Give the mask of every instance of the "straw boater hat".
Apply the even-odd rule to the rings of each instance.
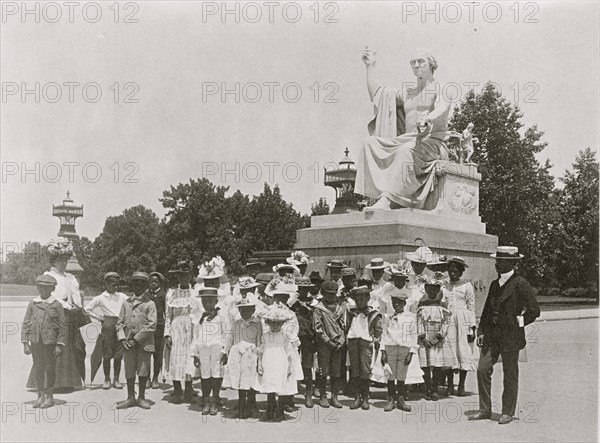
[[[369,264],[365,266],[366,269],[375,270],[380,269],[384,269],[390,266],[390,263],[387,262],[382,259],[384,258],[374,258],[372,259],[371,259]]]
[[[288,269],[292,271],[292,272],[296,272],[300,273],[300,272],[297,266],[293,264],[285,263],[282,263],[278,264],[273,267],[273,271],[274,273],[278,273],[281,269]]]
[[[358,286],[360,287],[353,288],[350,293],[350,297],[354,299],[355,298],[356,298],[360,295],[369,295],[373,291],[366,286]]]
[[[295,279],[295,283],[297,287],[313,287],[316,286],[312,283],[310,278],[308,277],[296,277]]]
[[[108,272],[104,274],[103,279],[105,281],[110,278],[114,277],[115,278],[120,279],[120,275],[118,273],[114,272]]]
[[[239,280],[239,288],[242,289],[251,289],[256,288],[260,284],[256,282],[254,278],[250,277],[240,277]]]
[[[149,274],[149,278],[151,278],[155,276],[162,282],[164,282],[165,278],[164,277],[160,272],[154,271]]]
[[[433,252],[426,246],[422,246],[413,252],[406,253],[406,259],[412,262],[425,263],[430,263],[433,258]]]
[[[348,276],[356,276],[356,269],[348,267],[341,269],[341,277]]]
[[[347,267],[346,263],[344,261],[340,260],[332,260],[328,262],[327,263],[327,267],[330,268],[343,268]]]
[[[191,273],[193,269],[193,262],[190,260],[179,260],[175,268],[171,270],[169,270],[169,273],[175,273],[173,274],[184,273]]]
[[[252,262],[248,262],[244,265],[242,266],[245,268],[249,268],[255,266],[261,267],[262,266],[266,265],[266,263],[265,262],[253,261]]]
[[[498,246],[495,253],[489,255],[493,258],[498,259],[517,260],[523,258],[524,256],[518,252],[518,247],[512,246]]]
[[[204,287],[206,288],[200,288],[198,291],[198,297],[202,298],[207,297],[213,297],[218,298],[219,296],[218,289],[216,288],[208,288]]]
[[[216,279],[222,277],[224,273],[225,262],[223,260],[220,256],[216,256],[209,261],[202,264],[198,267],[199,271],[198,278],[205,280],[208,279]]]
[[[136,280],[149,281],[149,277],[147,273],[139,271],[135,272],[134,272],[131,278],[131,280]]]
[[[456,256],[454,257],[453,257],[448,260],[448,264],[452,263],[456,263],[460,265],[465,269],[469,267],[468,266],[463,258]]]

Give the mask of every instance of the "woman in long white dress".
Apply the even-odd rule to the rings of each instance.
[[[49,260],[52,268],[44,273],[50,275],[56,279],[57,285],[52,295],[61,303],[65,311],[66,342],[61,355],[56,362],[56,372],[55,389],[66,391],[82,386],[85,379],[85,360],[86,354],[85,345],[80,328],[91,321],[83,310],[83,302],[78,282],[74,275],[65,271],[70,257],[73,253],[73,248],[71,242],[65,238],[61,238],[49,242],[45,247],[47,251]],[[32,369],[26,387],[35,390],[37,386],[34,373]]]
[[[375,52],[366,48],[362,57],[367,69],[367,84],[370,97],[375,107],[376,118],[369,124],[370,137],[364,138],[358,160],[355,193],[378,199],[376,204],[366,209],[390,209],[394,206],[400,207],[423,208],[427,197],[432,191],[436,183],[435,160],[449,160],[448,149],[444,142],[447,135],[447,125],[450,109],[450,103],[444,95],[445,90],[433,79],[433,73],[438,66],[435,58],[428,50],[418,49],[410,60],[410,64],[417,81],[407,88],[397,89],[380,86],[375,77]]]

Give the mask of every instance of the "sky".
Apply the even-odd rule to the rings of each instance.
[[[309,213],[311,204],[325,196],[333,207],[335,192],[323,185],[323,168],[342,159],[346,146],[355,160],[373,110],[366,90],[365,69],[361,57],[365,45],[377,51],[376,71],[380,84],[396,87],[413,80],[408,60],[417,47],[428,47],[437,58],[436,80],[464,96],[472,87],[477,93],[487,81],[494,81],[508,100],[521,106],[525,126],[537,124],[549,146],[537,156],[540,161],[551,160],[555,177],[571,166],[579,149],[599,148],[599,2],[454,2],[446,3],[398,2],[231,2],[225,12],[221,2],[151,2],[78,4],[71,10],[63,2],[31,3],[3,2],[0,34],[2,97],[0,113],[1,183],[1,231],[3,251],[29,240],[44,242],[55,237],[60,223],[51,216],[53,204],[60,204],[68,189],[75,203],[84,205],[84,217],[76,222],[78,234],[93,239],[101,232],[106,218],[141,203],[163,217],[162,192],[175,185],[202,177],[252,196],[261,193],[264,182],[278,184],[285,199],[302,213]]]

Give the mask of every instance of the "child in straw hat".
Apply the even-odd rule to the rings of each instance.
[[[255,314],[256,303],[247,298],[242,298],[237,302],[240,318],[234,321],[228,334],[225,349],[229,359],[225,369],[223,386],[238,390],[238,403],[237,418],[246,419],[252,416],[255,412],[255,397],[254,390],[258,375],[257,371],[258,349],[261,343],[263,331],[262,324]]]
[[[277,404],[277,395],[284,396],[297,394],[297,381],[294,375],[293,362],[293,353],[297,352],[290,341],[286,339],[282,329],[286,322],[294,318],[294,313],[278,304],[272,304],[261,315],[262,320],[268,324],[270,330],[265,333],[258,351],[258,376],[256,388],[259,392],[267,393],[267,421],[280,421],[285,418],[283,401]]]

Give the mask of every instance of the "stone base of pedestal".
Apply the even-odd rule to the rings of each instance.
[[[318,270],[322,273],[326,268],[326,263],[332,259],[343,259],[352,267],[362,269],[374,257],[381,257],[392,263],[405,258],[405,254],[414,250],[424,243],[436,253],[448,256],[460,256],[464,258],[469,267],[463,277],[472,281],[476,292],[477,302],[477,316],[482,309],[489,285],[496,277],[493,260],[489,255],[494,252],[498,243],[497,237],[485,233],[485,224],[481,223],[477,217],[454,217],[446,210],[432,210],[400,209],[386,211],[358,212],[343,214],[316,216],[311,217],[311,228],[297,230],[297,248],[307,253],[314,261],[307,271]]]

